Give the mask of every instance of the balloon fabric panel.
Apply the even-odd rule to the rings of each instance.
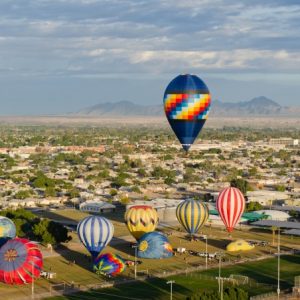
[[[210,94],[196,94],[192,95],[186,94],[166,94],[164,100],[165,106],[165,110],[166,114],[169,119],[180,120],[197,120],[207,119],[210,107]]]

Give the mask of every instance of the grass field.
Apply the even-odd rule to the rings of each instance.
[[[169,280],[175,280],[174,289],[174,299],[184,299],[189,295],[197,290],[210,289],[217,289],[218,285],[216,280],[206,279],[203,275],[214,277],[218,276],[218,269],[213,269],[207,271],[169,277],[162,279],[157,278],[144,282],[133,283],[119,286],[114,288],[107,289],[103,289],[96,291],[76,294],[63,297],[55,297],[50,299],[55,300],[72,299],[70,300],[83,299],[126,299],[125,297],[132,299],[169,299],[169,287],[166,282]],[[251,279],[269,285],[251,286],[245,285],[241,287],[248,291],[250,296],[272,291],[275,291],[277,282],[277,260],[274,258],[261,261],[227,267],[222,269],[222,276],[227,277],[231,274],[238,274],[247,276]],[[281,257],[281,288],[285,289],[293,286],[294,277],[300,274],[300,255],[295,256],[285,256]]]
[[[79,241],[77,234],[73,231],[71,241],[62,245],[52,253],[44,251],[44,270],[57,273],[56,279],[49,281],[42,279],[37,280],[35,284],[37,292],[48,291],[51,285],[58,283],[74,284],[83,287],[103,283],[106,279],[98,276],[91,271],[92,267],[88,252]],[[276,242],[273,246],[271,230],[242,228],[237,228],[233,233],[231,239],[222,227],[203,227],[202,233],[208,235],[208,252],[223,252],[226,261],[236,262],[242,259],[255,259],[277,252]],[[118,299],[106,295],[102,295],[98,293],[112,293],[132,298],[157,299],[167,299],[169,288],[164,279],[154,279],[154,281],[136,284],[126,284],[126,288],[123,286],[113,289],[99,291],[94,297],[90,294],[88,299]],[[138,271],[148,271],[151,276],[156,277],[159,273],[177,270],[184,270],[191,267],[206,265],[204,258],[186,253],[165,260],[141,259],[142,264],[138,266]],[[115,228],[115,235],[109,246],[104,249],[102,253],[109,252],[116,253],[125,259],[134,259],[134,250],[129,246],[130,235],[123,221],[123,213],[119,212],[115,214],[104,215],[113,221]],[[263,283],[274,284],[276,275],[274,272],[275,266],[272,261],[276,264],[276,260],[265,260],[262,268],[262,262],[239,265],[224,269],[223,275],[238,273],[245,274]],[[175,299],[184,299],[184,295],[189,294],[197,288],[216,287],[217,282],[209,280],[196,278],[194,273],[193,277],[181,275],[174,277],[176,281],[175,292]],[[185,233],[176,226],[176,228],[161,228],[167,233],[173,233],[169,237],[170,242],[174,248],[183,247],[189,250],[205,251],[205,241],[192,242],[185,238]],[[259,246],[250,251],[232,253],[226,252],[226,244],[239,238],[253,240],[267,241],[271,244],[265,247]],[[297,256],[294,260],[289,258],[282,260],[282,285],[286,287],[291,286],[294,275],[300,275],[299,266],[299,257]],[[43,216],[56,220],[77,222],[88,214],[71,209],[41,212]],[[0,284],[1,299],[13,299],[14,295],[30,295],[30,286],[10,287]],[[300,239],[281,235],[282,250],[300,249]],[[128,267],[120,278],[132,278],[134,273],[133,267]],[[202,273],[211,276],[216,276],[216,271],[212,269]],[[214,260],[209,263],[209,267],[216,267],[218,262]],[[265,292],[259,289],[251,290],[251,292]],[[147,291],[147,298],[143,297],[143,291]],[[71,299],[84,299],[73,295]],[[69,261],[76,261],[70,266]]]

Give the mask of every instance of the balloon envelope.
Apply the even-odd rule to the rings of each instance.
[[[114,276],[119,274],[125,270],[126,266],[124,261],[119,255],[108,253],[100,255],[95,259],[94,264],[94,270],[102,274]]]
[[[184,75],[179,75],[170,82],[165,91],[164,96],[164,110],[169,123],[180,142],[184,150],[188,151],[204,125],[208,116],[211,102],[209,90],[203,81],[195,75],[186,74]]]
[[[83,244],[91,254],[93,258],[97,257],[104,247],[109,243],[113,236],[114,232],[114,228],[112,223],[107,219],[103,217],[97,216],[89,216],[80,221],[77,227],[77,232],[80,239]]]
[[[0,216],[0,238],[5,237],[11,238],[15,238],[16,234],[16,227],[12,220],[8,219],[10,218]]]
[[[196,234],[199,230],[205,223],[207,220],[209,216],[209,211],[207,207],[204,203],[191,199],[189,199],[182,202],[177,206],[176,213],[177,218],[180,223],[184,228],[190,235]]]
[[[7,240],[11,239],[16,237],[16,227],[12,220],[6,217],[0,216],[0,247],[4,244],[5,244]]]
[[[245,200],[243,195],[239,189],[232,187],[228,187],[230,188],[226,188],[220,192],[216,203],[216,207],[225,226],[228,232],[232,232],[236,224],[239,220],[245,208]]]
[[[138,257],[143,258],[155,259],[166,258],[173,256],[173,251],[172,247],[169,242],[168,238],[161,233],[157,232],[150,232],[145,234],[141,237],[141,238],[138,243],[138,254],[137,252]]]
[[[131,206],[126,212],[125,215],[125,222],[129,231],[137,240],[144,234],[148,232],[154,231],[158,223],[158,215],[156,210],[150,206],[142,205]]]
[[[31,242],[26,239],[17,238],[7,241],[0,249],[0,281],[9,284],[23,284],[32,282],[33,278],[38,278],[42,269],[43,265],[42,255],[40,250],[38,248],[36,243]]]

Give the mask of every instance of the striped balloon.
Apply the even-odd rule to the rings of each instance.
[[[232,232],[236,224],[239,220],[245,208],[245,200],[243,195],[239,189],[233,187],[229,187],[220,192],[216,204],[217,209],[224,224],[228,232]]]
[[[192,235],[196,234],[199,230],[204,224],[207,220],[209,216],[209,211],[207,207],[204,203],[191,199],[189,199],[182,202],[177,206],[176,213],[177,219],[189,234]]]
[[[107,219],[103,217],[97,216],[89,216],[80,221],[77,227],[77,232],[80,239],[83,244],[91,254],[93,258],[97,257],[104,247],[109,243],[113,236],[114,232],[114,228],[112,223]]]

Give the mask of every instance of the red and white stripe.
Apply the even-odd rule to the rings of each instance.
[[[229,187],[220,192],[216,203],[216,207],[225,226],[228,232],[232,232],[236,224],[239,220],[245,208],[245,200],[243,195],[239,189],[233,187]]]

